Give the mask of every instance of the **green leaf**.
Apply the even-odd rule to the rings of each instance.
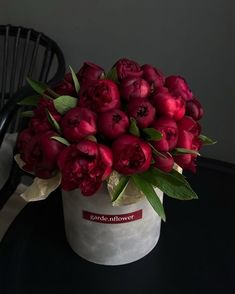
[[[80,89],[80,85],[77,77],[74,71],[71,66],[69,66],[72,76],[76,92],[78,95],[78,93]]]
[[[173,170],[169,172],[169,174],[176,178],[180,181],[181,181],[183,185],[187,186],[193,193],[195,196],[194,200],[195,199],[198,199],[198,197],[194,191],[192,189],[190,185],[186,179],[184,175],[177,171],[173,169],[171,169]]]
[[[157,213],[163,220],[164,221],[166,220],[165,211],[164,213],[164,208],[161,201],[155,191],[152,185],[147,181],[143,178],[142,179],[142,174],[134,174],[133,176],[132,174],[132,179],[137,188],[142,191],[145,195],[147,199],[153,208]]]
[[[215,141],[204,135],[200,134],[199,137],[199,138],[202,142],[204,145],[210,145],[215,144],[218,142],[216,141]]]
[[[129,177],[125,176],[121,176],[119,180],[119,182],[116,187],[115,187],[113,192],[112,195],[112,202],[116,201],[123,193],[125,190],[127,186],[129,181]]]
[[[141,174],[146,181],[157,187],[170,197],[181,200],[185,200],[198,199],[198,198],[197,194],[193,191],[190,185],[186,180],[183,175],[182,176],[179,172],[177,175],[173,173],[175,172],[170,173],[166,173],[156,168],[152,167],[149,170],[142,174]]]
[[[108,72],[105,77],[106,79],[111,80],[115,82],[118,82],[118,77],[116,67],[112,67],[114,68],[111,68]]]
[[[60,127],[58,123],[54,118],[50,112],[49,111],[48,109],[47,112],[47,116],[48,120],[52,126],[56,131],[60,133],[61,132]]]
[[[200,156],[200,153],[198,151],[189,149],[181,148],[175,148],[172,152],[173,155],[188,154],[194,154]]]
[[[131,134],[139,137],[140,136],[140,132],[138,127],[136,123],[136,120],[135,119],[131,117],[130,120],[131,124],[130,122],[129,133]]]
[[[83,139],[89,140],[95,142],[97,142],[97,140],[95,136],[93,135],[89,135]]]
[[[70,144],[65,138],[58,136],[52,136],[51,139],[53,139],[67,146],[71,145]]]
[[[52,97],[56,98],[60,96],[60,95],[53,91],[52,89],[48,88],[47,87],[47,91]],[[42,95],[45,96],[45,95],[46,94]]]
[[[32,111],[23,111],[25,112],[21,112],[20,116],[21,114],[21,117],[33,117],[34,116],[34,112]]]
[[[22,105],[33,106],[37,106],[38,103],[41,97],[40,95],[32,95],[34,96],[30,96],[26,97],[16,104]]]
[[[57,98],[53,101],[56,109],[60,114],[64,114],[69,110],[75,107],[76,107],[78,100],[77,98],[70,96],[61,96]]]
[[[47,84],[41,82],[28,78],[26,79],[29,84],[35,91],[36,92],[41,95],[43,95],[43,97],[48,99],[52,99],[51,97],[45,94],[45,90],[46,91],[50,94],[55,98],[59,97],[59,95],[53,91],[53,90],[49,88]]]
[[[151,162],[151,164],[155,164],[155,161],[152,157]]]
[[[175,177],[178,178],[178,181],[179,179],[182,183],[187,184],[185,183],[189,184],[188,183],[185,179],[185,176],[176,170],[174,169],[173,169],[167,174],[170,174]]]
[[[26,79],[29,84],[35,91],[36,92],[41,95],[47,90],[48,86],[45,84],[41,82],[28,78]]]
[[[156,141],[160,140],[162,137],[162,133],[153,128],[145,128],[141,130],[145,133],[144,134],[148,135],[147,136],[147,140]]]

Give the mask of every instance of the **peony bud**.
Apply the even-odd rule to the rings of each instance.
[[[118,137],[123,134],[128,130],[129,125],[129,121],[127,115],[122,111],[118,109],[113,109],[108,111],[107,111],[100,114],[98,118],[98,128],[99,132],[107,138],[109,139],[113,139]]]
[[[59,157],[58,161],[58,165],[61,171],[62,175],[62,188],[67,191],[73,190],[77,188],[80,188],[83,195],[88,196],[93,195],[100,187],[102,183],[110,174],[112,170],[112,153],[110,149],[106,146],[94,142],[89,140],[83,140],[77,144],[73,144],[63,150]]]
[[[179,131],[183,130],[187,131],[191,133],[195,136],[198,136],[201,132],[201,127],[199,123],[194,120],[193,119],[192,117],[188,116],[184,116],[181,120],[177,122],[177,124]]]
[[[132,117],[136,120],[138,127],[142,128],[146,128],[150,126],[153,123],[155,116],[156,109],[152,106],[150,102],[149,102],[145,99],[132,99],[130,103],[128,105],[127,111],[130,117]]]
[[[53,101],[45,98],[41,98],[39,102],[37,108],[33,109],[34,115],[30,120],[29,123],[29,127],[34,134],[44,133],[48,131],[53,129],[53,128],[48,119],[48,112],[50,113],[57,122],[59,122],[61,118],[61,114],[58,113],[54,106]]]
[[[150,92],[150,86],[146,80],[139,78],[127,78],[121,82],[120,87],[121,96],[127,101],[131,101],[129,100],[133,98],[133,99],[146,98],[149,96]]]
[[[180,97],[173,96],[173,95],[168,92],[167,92],[165,88],[161,88],[163,89],[159,89],[159,92],[154,93],[151,99],[152,104],[154,105],[158,114],[175,119],[175,120],[179,120],[184,116],[185,112],[185,101]]]
[[[83,138],[90,135],[94,135],[96,132],[96,114],[90,110],[86,108],[81,107],[77,107],[68,111],[63,118],[61,122],[61,126],[64,137],[70,141],[71,142],[77,142]]]
[[[80,69],[77,74],[78,79],[81,84],[87,83],[100,79],[103,75],[104,77],[104,69],[97,65],[90,62],[84,62],[83,66]]]
[[[147,82],[148,80],[149,84],[154,88],[152,89],[156,89],[159,87],[163,87],[165,80],[165,78],[163,74],[159,70],[152,66],[147,64],[146,64],[141,67],[141,68],[143,71],[143,77]]]
[[[157,168],[165,172],[169,172],[173,169],[174,161],[173,157],[168,153],[163,153],[162,152],[163,156],[158,156],[154,155],[153,158],[155,162],[154,165]]]
[[[182,97],[185,100],[191,100],[193,96],[193,95],[185,79],[179,76],[170,76],[166,78],[165,85],[173,95]]]
[[[80,97],[79,102],[79,106],[82,107],[86,107],[95,112],[103,112],[112,109],[120,108],[120,96],[119,91],[117,86],[113,81],[109,80],[96,80],[98,81],[94,81],[87,85],[83,86],[80,90],[79,97]]]
[[[58,136],[58,134],[52,131],[45,132],[46,133],[34,136],[27,146],[24,151],[24,156],[23,158],[26,164],[24,168],[28,169],[29,171],[34,172],[37,177],[45,179],[49,178],[54,176],[57,169],[57,160],[59,155],[65,147],[65,145],[51,138],[53,136]]]
[[[128,77],[133,78],[137,78],[142,76],[143,72],[140,67],[139,64],[134,61],[125,58],[121,58],[123,59],[119,59],[115,64],[114,67],[116,67],[118,78],[120,81]]]
[[[124,134],[115,140],[112,146],[113,156],[113,166],[116,171],[122,174],[129,175],[146,171],[150,166],[152,158],[152,154],[151,149],[148,143],[141,139],[135,136],[127,134]]]
[[[53,91],[54,91],[61,96],[66,95],[71,96],[75,96],[75,97],[77,96],[76,93],[73,83],[74,82],[70,82],[65,79],[64,80],[58,83],[53,89]]]
[[[199,101],[195,98],[193,100],[187,101],[186,102],[186,115],[190,116],[191,117],[195,120],[197,121],[201,119],[203,115],[203,109]]]
[[[170,151],[174,149],[176,145],[178,137],[178,130],[176,122],[172,119],[170,118],[162,117],[156,120],[155,120],[152,126],[154,128],[158,131],[162,133],[163,137],[158,141],[153,141],[152,143],[157,150],[161,152],[166,152]]]

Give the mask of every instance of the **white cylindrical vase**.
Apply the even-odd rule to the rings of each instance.
[[[62,190],[63,207],[64,213],[65,230],[68,242],[73,250],[80,256],[87,260],[98,264],[107,265],[118,265],[130,263],[142,258],[146,255],[154,248],[158,241],[160,235],[161,219],[153,209],[145,197],[134,204],[119,206],[112,206],[111,199],[105,186],[104,188],[98,191],[95,195],[88,197],[82,196],[79,190],[75,190],[68,192]],[[156,191],[162,202],[163,195],[162,191],[156,188]]]

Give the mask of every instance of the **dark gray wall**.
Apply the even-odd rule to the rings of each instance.
[[[179,74],[185,77],[194,93],[198,96],[204,107],[205,116],[202,122],[204,133],[218,140],[218,144],[210,147],[204,147],[201,153],[206,156],[235,163],[235,72],[235,0],[147,0],[143,1],[137,0],[87,0],[83,1],[75,0],[43,0],[39,1],[27,0],[0,0],[0,19],[2,24],[8,23],[32,27],[43,32],[56,40],[63,50],[67,61],[74,69],[78,69],[84,60],[89,60],[99,64],[107,69],[120,57],[126,57],[137,60],[141,63],[151,63],[162,69],[165,74]]]

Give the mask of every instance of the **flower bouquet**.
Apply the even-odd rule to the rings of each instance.
[[[196,159],[203,144],[213,144],[212,140],[202,134],[199,122],[203,115],[203,110],[199,101],[193,94],[185,80],[179,76],[165,76],[153,66],[147,64],[140,66],[137,62],[124,58],[118,60],[108,72],[99,66],[86,61],[76,74],[71,68],[62,81],[52,89],[40,82],[28,79],[29,83],[38,95],[27,97],[20,102],[21,105],[34,106],[33,110],[25,111],[21,115],[29,117],[28,127],[19,134],[17,143],[18,153],[15,157],[17,162],[26,171],[36,176],[33,183],[21,196],[30,201],[44,199],[54,190],[60,186],[62,190],[63,198],[66,234],[71,246],[78,254],[91,261],[103,264],[119,264],[126,263],[139,259],[153,249],[159,239],[161,219],[166,219],[163,204],[163,194],[181,200],[197,199],[197,196],[183,175],[182,170],[196,171]]]

